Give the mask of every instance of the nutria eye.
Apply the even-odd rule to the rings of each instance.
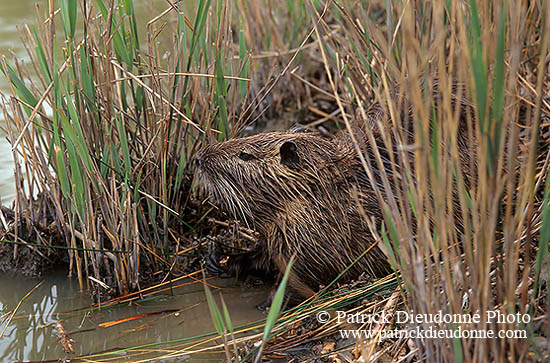
[[[254,159],[256,158],[252,155],[244,152],[242,152],[237,156],[244,161],[249,161]]]

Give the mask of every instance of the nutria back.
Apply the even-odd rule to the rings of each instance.
[[[382,220],[382,214],[376,197],[359,159],[358,154],[348,134],[330,139],[311,133],[275,132],[226,141],[204,147],[195,158],[200,184],[213,198],[220,207],[259,232],[260,236],[253,262],[268,270],[273,266],[280,270],[284,269],[291,256],[296,255],[293,271],[295,278],[314,291],[331,282],[363,253],[367,251],[366,256],[343,275],[340,281],[348,281],[365,272],[374,277],[386,276],[391,270],[386,257],[377,245],[368,228],[365,218],[373,218],[378,225]]]

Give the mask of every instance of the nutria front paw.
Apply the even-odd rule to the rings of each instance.
[[[226,256],[216,251],[207,256],[204,263],[205,273],[208,275],[219,276],[217,277],[228,278],[232,276],[227,270],[227,256]]]
[[[265,313],[268,313],[270,309],[273,302],[273,300],[278,289],[279,283],[275,283],[271,288],[266,300],[260,304],[256,306],[257,309]],[[287,300],[286,297],[285,295],[285,300]]]
[[[268,297],[266,300],[256,306],[256,308],[264,313],[268,313],[272,303],[272,299]]]

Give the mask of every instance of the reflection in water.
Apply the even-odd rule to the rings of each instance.
[[[5,362],[19,361],[28,359],[41,360],[47,359],[47,353],[57,354],[59,350],[56,346],[54,327],[46,325],[59,319],[56,314],[59,305],[64,304],[63,308],[84,306],[90,304],[91,300],[78,292],[78,285],[68,281],[64,275],[58,273],[51,276],[22,303],[16,315],[8,326],[0,343],[0,361]],[[26,279],[16,275],[6,275],[0,277],[0,309],[5,313],[14,309],[24,295],[32,289],[39,281],[35,279]],[[61,279],[65,281],[62,289],[57,289]]]
[[[59,358],[68,359],[80,355],[86,355],[117,348],[125,348],[157,342],[164,342],[209,333],[214,331],[201,284],[175,289],[173,296],[166,295],[124,306],[87,312],[82,310],[72,311],[92,305],[91,298],[79,292],[77,280],[69,280],[61,270],[47,277],[41,286],[32,293],[22,304],[0,340],[0,362],[55,360]],[[251,322],[266,317],[254,307],[266,296],[266,290],[244,290],[227,288],[222,292],[235,325]],[[40,280],[5,275],[0,277],[0,316],[12,310],[19,302]],[[65,353],[58,337],[58,332],[54,325],[56,321],[61,321],[64,328],[74,341],[73,345],[76,354]],[[173,309],[182,312],[178,314],[173,312],[145,317],[105,328],[98,326],[102,323],[148,313],[163,311]],[[217,280],[216,285],[231,284],[233,280]],[[170,347],[163,345],[151,349],[164,349]],[[0,331],[4,328],[7,318],[0,325]]]

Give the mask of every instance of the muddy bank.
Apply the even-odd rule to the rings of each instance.
[[[40,277],[57,266],[67,262],[60,249],[45,247],[46,246],[59,246],[61,242],[60,237],[53,228],[42,225],[38,222],[30,224],[23,223],[22,221],[15,221],[15,216],[12,210],[4,206],[0,206],[2,225],[0,229],[0,273],[15,272],[27,277]],[[35,243],[40,240],[43,243]]]
[[[62,257],[52,249],[48,248],[33,246],[27,246],[8,243],[0,243],[0,273],[17,273],[27,277],[40,277],[64,263]]]
[[[193,222],[193,228],[189,229],[172,230],[171,238],[168,243],[168,257],[164,264],[159,260],[151,259],[143,248],[139,276],[139,285],[143,287],[153,284],[169,274],[175,277],[200,270],[203,265],[208,265],[208,256],[219,256],[246,251],[255,244],[256,236],[254,232],[242,227],[238,223],[228,222],[222,214],[216,211],[205,212],[202,208],[189,208],[186,218]],[[16,222],[13,210],[4,206],[0,206],[3,221],[0,226],[0,273],[13,273],[27,277],[42,277],[56,268],[62,267],[70,274],[69,260],[75,249],[66,246],[67,239],[54,216],[46,212],[39,219],[36,212],[33,217],[27,213]],[[110,251],[106,249],[96,255],[106,261],[102,281],[113,289],[109,294],[103,289],[95,292],[102,294],[101,298],[117,296],[115,274],[106,270],[115,268],[108,257]],[[44,201],[39,197],[30,204],[39,204]],[[81,242],[77,237],[76,250],[81,250]],[[71,274],[76,276],[77,272],[75,267]]]

